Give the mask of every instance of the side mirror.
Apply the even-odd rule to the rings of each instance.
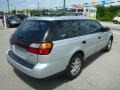
[[[104,26],[103,31],[110,31],[110,28],[109,27],[105,27]]]

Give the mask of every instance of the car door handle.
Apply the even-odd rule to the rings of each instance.
[[[99,36],[98,35],[98,39],[101,39],[103,37]]]
[[[85,39],[83,42],[82,40],[82,44],[86,44],[86,43]]]

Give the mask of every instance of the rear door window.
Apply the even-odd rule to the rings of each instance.
[[[90,26],[89,26],[91,33],[96,33],[101,32],[103,27],[102,26],[102,25],[95,20],[89,20]]]
[[[95,20],[81,20],[79,25],[80,27],[79,26],[80,32],[80,36],[91,34],[101,32],[102,26],[102,25]]]
[[[43,39],[44,35],[48,28],[48,21],[44,21],[32,20],[28,20],[26,21],[17,29],[13,35],[18,39],[25,40],[23,41],[28,41],[36,43],[39,42]]]

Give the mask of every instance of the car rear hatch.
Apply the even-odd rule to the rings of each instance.
[[[11,37],[10,42],[10,47],[13,53],[19,57],[23,60],[31,64],[35,65],[38,61],[38,56],[39,55],[28,52],[28,48],[32,46],[36,47],[37,48],[38,48],[41,41],[43,41],[44,38],[45,40],[45,34],[47,33],[48,27],[48,21],[32,20],[26,20],[13,34]]]

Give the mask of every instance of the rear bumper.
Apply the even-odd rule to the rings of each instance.
[[[120,21],[114,20],[111,21],[115,23],[116,22],[118,22],[119,24]]]
[[[22,23],[10,23],[6,25],[15,26],[17,25],[17,26],[21,24]]]
[[[20,64],[21,63],[15,62],[17,61],[13,59],[8,53],[10,50],[7,52],[7,61],[14,67],[20,71],[28,75],[29,76],[36,78],[44,78],[52,75],[56,73],[52,72],[50,72],[51,70],[51,66],[52,66],[54,65],[50,63],[46,64],[37,63],[37,64],[32,67],[34,68],[29,68]]]
[[[112,22],[118,21],[116,20],[112,20]]]

